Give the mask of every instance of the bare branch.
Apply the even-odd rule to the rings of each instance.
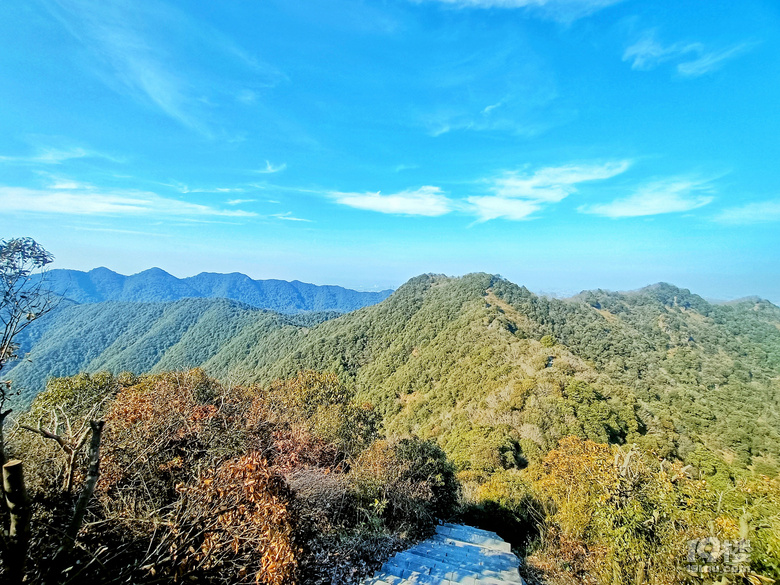
[[[87,506],[93,495],[98,478],[100,461],[99,450],[104,421],[90,421],[92,435],[90,443],[89,454],[90,459],[86,482],[76,503],[73,515],[66,531],[64,539],[57,551],[51,565],[51,569],[46,579],[46,583],[57,583],[68,555],[75,543],[76,538],[82,526]]]
[[[19,427],[39,435],[45,438],[53,440],[58,443],[62,450],[69,454],[73,452],[73,449],[64,438],[48,430],[41,427],[39,422],[38,428],[34,428],[20,423]]]

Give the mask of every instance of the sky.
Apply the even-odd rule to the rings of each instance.
[[[630,290],[663,280],[716,300],[758,295],[780,304],[780,4],[775,0],[315,0],[214,1],[30,0],[0,3],[0,238],[32,236],[57,258],[52,267],[88,270],[102,265],[128,275],[156,266],[180,277],[206,272],[242,272],[256,279],[279,278],[369,290],[395,288],[420,273],[464,274],[478,271],[499,274],[534,291],[564,295],[595,288]]]

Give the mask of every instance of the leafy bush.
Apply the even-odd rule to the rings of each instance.
[[[293,542],[293,519],[290,512],[291,493],[283,477],[269,468],[265,459],[258,452],[227,461],[215,469],[206,471],[194,484],[177,488],[182,495],[177,506],[176,520],[172,528],[173,542],[167,552],[176,573],[197,575],[202,572],[209,582],[226,584],[253,583],[272,585],[284,585],[295,581],[298,551]]]
[[[409,530],[415,534],[421,534],[430,529],[435,518],[447,518],[453,514],[458,498],[459,488],[454,473],[454,467],[447,459],[445,454],[435,443],[414,438],[406,438],[391,442],[383,440],[377,441],[357,458],[351,469],[350,478],[364,510],[369,518],[374,515],[383,519],[391,526]]]
[[[778,542],[776,528],[780,519],[780,481],[744,476],[731,470],[728,478],[713,476],[707,479],[690,466],[649,457],[635,448],[623,449],[567,436],[547,455],[541,465],[529,469],[532,487],[544,513],[541,525],[542,537],[534,562],[539,566],[605,584],[635,582],[675,583],[690,579],[681,568],[684,564],[689,540],[712,536],[722,539],[749,538],[753,544],[753,570],[771,578],[778,578]],[[751,525],[751,518],[763,519]]]

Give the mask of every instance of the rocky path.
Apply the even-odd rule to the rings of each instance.
[[[363,581],[364,585],[526,585],[518,571],[520,561],[511,551],[510,544],[502,540],[494,533],[462,525],[445,524],[437,527],[437,533],[431,538],[390,558],[376,575]]]

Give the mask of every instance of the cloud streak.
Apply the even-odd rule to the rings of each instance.
[[[392,194],[383,195],[379,192],[373,193],[350,193],[334,192],[330,194],[337,203],[358,209],[390,214],[433,217],[447,214],[453,209],[452,202],[444,195],[439,187],[431,186],[424,186],[414,190],[407,190]]]
[[[270,161],[266,160],[265,162],[266,164],[265,168],[254,171],[261,174],[272,174],[284,171],[287,167],[286,163],[282,163],[281,165],[273,165]]]
[[[474,195],[461,199],[454,199],[445,195],[441,188],[434,186],[426,186],[385,195],[380,192],[356,193],[333,192],[329,194],[337,203],[359,209],[389,214],[437,217],[456,211],[475,216],[479,222],[502,218],[515,221],[527,219],[548,206],[559,202],[577,191],[581,183],[606,180],[625,172],[631,166],[631,161],[623,160],[594,164],[575,164],[541,168],[533,172],[512,171],[483,181],[488,184],[489,195]]]
[[[1,186],[0,191],[0,207],[10,212],[64,215],[105,216],[151,216],[163,218],[168,217],[229,217],[238,218],[255,217],[256,213],[239,210],[223,210],[208,206],[162,197],[154,193],[141,191],[112,191],[114,192],[59,190],[54,191],[40,190],[17,187]]]
[[[718,50],[709,50],[700,42],[664,44],[659,41],[654,30],[644,32],[640,39],[626,49],[622,58],[624,62],[631,62],[632,70],[649,71],[669,62],[677,62],[675,69],[680,76],[692,78],[701,76],[714,71],[723,66],[727,61],[744,53],[751,47],[751,43],[742,43]]]
[[[208,120],[225,93],[233,102],[236,95],[254,95],[256,88],[273,87],[285,76],[244,52],[207,25],[194,21],[183,12],[163,4],[144,5],[128,2],[104,2],[100,0],[53,0],[49,3],[53,13],[65,27],[89,52],[92,58],[89,63],[91,70],[111,89],[157,109],[177,122],[206,136],[213,134]],[[193,66],[188,54],[191,44],[197,44],[198,54],[223,64],[222,71],[239,70],[239,75],[214,77],[203,68]],[[247,88],[244,84],[256,86]]]
[[[709,180],[694,180],[682,178],[657,181],[640,187],[633,194],[623,198],[619,198],[609,203],[586,206],[580,206],[579,211],[583,213],[598,215],[610,218],[621,218],[650,216],[663,214],[687,212],[709,204],[713,200],[713,196],[706,194],[712,191]]]
[[[88,158],[100,158],[116,162],[122,162],[121,160],[113,157],[90,150],[79,147],[65,148],[55,148],[46,147],[39,148],[36,154],[28,156],[0,156],[0,162],[6,162],[25,165],[29,164],[34,165],[58,165],[70,160]]]
[[[589,15],[618,3],[623,0],[427,0],[429,3],[433,1],[460,8],[488,9],[492,8],[509,9],[528,9],[538,13],[542,16],[563,22],[570,22]],[[416,0],[417,4],[425,0]]]
[[[699,58],[692,61],[681,63],[677,65],[677,72],[684,77],[698,77],[719,69],[725,62],[746,52],[750,46],[747,42],[723,50],[710,52],[702,54]]]
[[[716,215],[715,220],[721,223],[735,225],[744,225],[764,223],[780,222],[780,199],[749,203],[742,206],[727,208]]]
[[[535,213],[550,205],[561,201],[570,195],[577,192],[579,183],[610,179],[626,171],[631,165],[630,161],[625,160],[593,165],[568,165],[542,168],[532,173],[510,172],[491,180],[491,189],[494,194],[490,196],[474,196],[466,198],[471,210],[481,222],[501,218],[512,220],[528,219]]]
[[[541,210],[543,206],[540,202],[521,199],[513,199],[497,196],[472,196],[467,198],[467,200],[473,214],[477,216],[477,222],[483,222],[500,218],[517,221],[522,220],[529,219],[532,214]]]
[[[292,215],[292,212],[288,212],[283,214],[274,214],[270,216],[280,220],[288,221],[301,222],[313,223],[313,220],[303,218],[299,218]]]

